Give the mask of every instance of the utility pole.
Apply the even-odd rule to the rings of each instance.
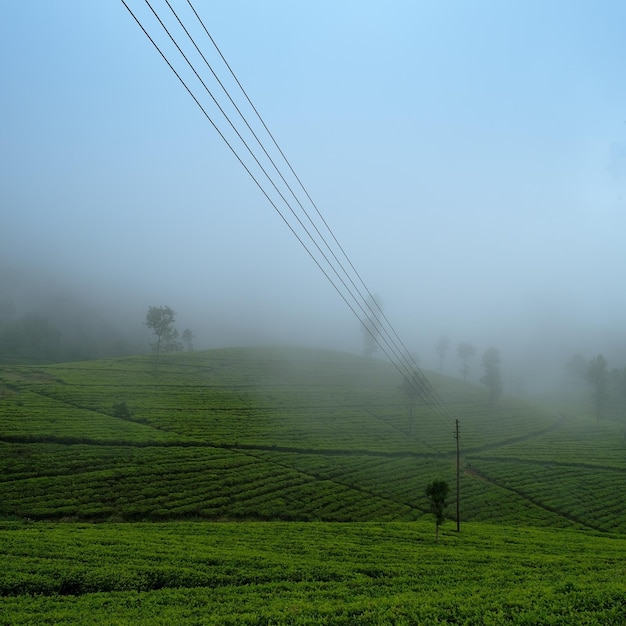
[[[456,447],[456,513],[457,533],[460,533],[460,452],[459,429],[459,421],[460,420],[456,419],[456,429],[455,431]]]

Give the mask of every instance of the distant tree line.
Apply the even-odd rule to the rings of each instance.
[[[487,389],[490,403],[495,403],[503,393],[503,384],[500,369],[500,355],[498,350],[494,347],[490,347],[482,354],[481,363],[483,370],[483,375],[480,380],[484,384]],[[457,346],[456,351],[457,355],[461,362],[460,373],[465,381],[471,372],[471,361],[476,354],[477,349],[473,344],[466,342],[460,342]],[[438,338],[435,348],[439,361],[439,371],[443,372],[444,363],[450,344],[449,339],[445,334]]]
[[[105,307],[93,301],[99,295],[81,293],[46,276],[44,272],[23,270],[0,264],[0,364],[29,364],[87,360],[113,356],[123,356],[145,352],[145,343],[136,325],[129,327],[124,324],[111,307],[111,318],[105,311]]]
[[[591,388],[591,398],[594,408],[597,426],[602,418],[626,421],[626,367],[609,369],[608,363],[603,355],[599,354],[590,360],[579,354],[575,354],[566,364],[566,373],[573,382],[585,381]]]
[[[95,320],[86,320],[79,327],[72,330],[64,330],[44,315],[37,313],[26,313],[20,316],[8,315],[0,315],[0,363],[10,364],[46,363],[87,360],[115,356],[124,356],[145,352],[145,345],[138,339],[132,340],[118,332]],[[189,329],[185,329],[181,334],[174,328],[175,312],[169,307],[150,307],[146,317],[145,325],[152,330],[157,340],[151,345],[156,357],[164,353],[193,349],[194,333]]]
[[[369,358],[378,350],[383,328],[382,320],[384,316],[382,304],[379,296],[369,294],[365,301],[364,316],[361,322],[361,332],[363,341],[364,355]],[[493,404],[499,399],[503,391],[503,386],[500,368],[500,353],[495,347],[490,347],[483,353],[481,363],[484,371],[481,381],[487,389],[489,402]],[[411,435],[414,424],[415,408],[420,398],[420,391],[422,384],[416,371],[405,375],[402,388],[409,405],[408,431]],[[471,372],[471,361],[476,354],[477,349],[473,344],[466,342],[459,342],[456,349],[457,355],[461,361],[460,371],[465,381]],[[439,371],[443,372],[444,364],[450,345],[450,339],[445,335],[441,335],[436,344],[436,351],[439,361]],[[158,315],[160,320],[172,326],[173,320],[165,309],[158,312],[153,311],[153,315]],[[157,342],[153,346],[158,357],[161,343],[161,338],[156,330],[160,325],[155,319],[151,325],[157,337]],[[175,342],[177,336],[169,339]],[[170,328],[169,332],[177,332]],[[169,307],[160,307],[161,310]]]
[[[118,356],[127,356],[146,353],[147,345],[136,321],[129,326],[117,318],[113,308],[113,321],[106,316],[105,307],[93,304],[91,299],[69,291],[64,285],[44,284],[40,278],[4,267],[0,263],[0,364],[39,364],[87,360]],[[146,322],[156,335],[156,353],[178,350],[193,350],[194,333],[187,328],[180,334],[172,327],[176,313],[168,307],[150,307]]]
[[[0,323],[0,357],[3,362],[53,361],[58,359],[63,352],[61,345],[61,333],[43,316],[29,313],[17,318],[5,318]]]
[[[134,354],[142,350],[139,339],[133,340],[117,331],[94,321],[87,321],[79,327],[63,328],[44,315],[36,312],[30,312],[17,316],[0,316],[0,363],[11,364],[47,363],[85,360]]]

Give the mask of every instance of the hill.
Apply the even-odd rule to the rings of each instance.
[[[149,356],[41,366],[0,367],[0,466],[2,470],[1,519],[147,521],[182,519],[235,520],[409,521],[427,514],[424,486],[433,478],[446,479],[455,488],[455,444],[452,421],[424,406],[418,407],[412,423],[398,372],[388,363],[341,353],[285,348],[241,348],[177,354],[161,358],[157,367]],[[598,429],[591,415],[559,412],[509,397],[490,408],[483,388],[431,373],[428,377],[448,407],[451,417],[460,419],[462,451],[461,508],[463,520],[626,532],[626,521],[620,487],[626,474],[626,448],[621,424],[603,421]]]

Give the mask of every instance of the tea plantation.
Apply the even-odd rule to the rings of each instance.
[[[597,423],[586,405],[563,411],[507,397],[490,407],[484,388],[429,373],[429,379],[449,409],[449,417],[420,405],[413,417],[397,371],[385,362],[340,353],[286,348],[238,348],[169,355],[158,359],[140,357],[40,366],[0,367],[0,555],[0,624],[136,624],[315,623],[626,624],[626,507],[622,496],[626,472],[624,424],[607,421]],[[462,456],[461,493],[462,532],[457,535],[453,521],[444,524],[441,542],[434,544],[434,524],[423,489],[432,479],[447,479],[452,491],[447,514],[452,520],[456,495],[454,422],[460,419]]]

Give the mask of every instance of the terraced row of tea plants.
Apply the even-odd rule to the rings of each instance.
[[[451,419],[423,406],[416,407],[413,424],[398,372],[386,362],[331,352],[257,348],[217,350],[166,356],[156,365],[151,358],[141,357],[35,367],[0,368],[0,517],[7,519],[149,520],[164,519],[415,520],[428,511],[423,489],[432,478],[445,478],[455,490],[455,443]],[[483,388],[432,374],[430,378],[454,418],[460,419],[464,469],[461,482],[461,507],[463,519],[549,526],[576,526],[623,531],[624,506],[609,494],[626,469],[626,448],[621,424],[602,422],[598,430],[593,416],[564,414],[509,398],[490,408]],[[592,494],[604,493],[602,512]]]
[[[0,463],[5,478],[2,484],[3,500],[1,505],[4,517],[26,517],[32,519],[135,520],[175,519],[193,517],[209,519],[312,519],[329,520],[374,519],[413,519],[423,511],[381,495],[367,494],[339,481],[324,479],[242,452],[212,448],[75,446],[25,445],[1,444],[0,449],[3,453]],[[46,464],[51,457],[54,463]]]
[[[567,530],[560,531],[475,524],[466,525],[461,535],[445,531],[441,543],[434,544],[432,523],[364,523],[358,524],[276,523],[64,524],[0,523],[0,552],[5,556],[0,574],[0,590],[3,624],[134,624],[440,624],[494,625],[498,624],[615,625],[626,623],[625,539]]]
[[[472,463],[482,478],[522,495],[530,501],[540,503],[544,507],[591,528],[609,530],[617,532],[626,532],[626,517],[624,513],[623,487],[626,479],[626,471],[595,468],[592,473],[588,467],[538,463],[515,460],[511,462],[478,459]]]

